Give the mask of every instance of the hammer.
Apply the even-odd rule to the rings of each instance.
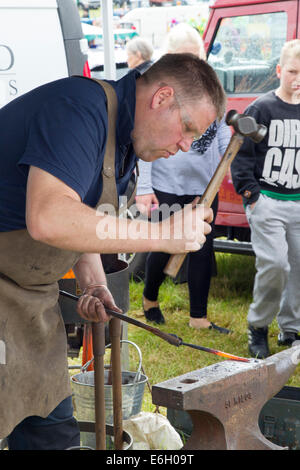
[[[201,198],[197,197],[193,202],[194,205],[198,203],[202,204],[206,207],[210,207],[216,195],[229,168],[231,163],[237,154],[244,140],[244,137],[250,137],[255,143],[259,143],[265,136],[267,132],[266,126],[257,123],[253,117],[243,114],[239,114],[234,110],[230,110],[227,114],[226,119],[226,123],[232,126],[235,132],[232,136],[227,148],[217,168],[202,197]],[[188,253],[183,253],[181,254],[171,255],[164,269],[164,273],[172,277],[176,277]]]

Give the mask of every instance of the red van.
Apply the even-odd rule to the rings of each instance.
[[[261,94],[277,87],[279,83],[275,73],[275,68],[279,58],[281,48],[285,41],[300,37],[300,0],[216,0],[210,8],[210,14],[206,29],[203,36],[208,57],[208,61],[216,71],[222,83],[228,97],[228,108],[243,112],[248,105]],[[240,196],[236,194],[228,173],[219,191],[219,209],[216,221],[217,237],[225,236],[226,240],[215,239],[215,251],[223,251],[252,254],[249,228]]]

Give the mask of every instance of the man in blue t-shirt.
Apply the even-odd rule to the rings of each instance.
[[[86,321],[109,321],[105,308],[118,309],[108,289],[99,253],[113,253],[146,251],[185,252],[187,243],[190,250],[197,250],[210,230],[211,210],[191,209],[191,228],[184,231],[182,218],[178,214],[159,224],[157,233],[152,239],[149,222],[137,220],[130,221],[105,212],[101,206],[96,209],[102,194],[102,179],[114,175],[117,195],[124,195],[138,157],[145,161],[153,161],[158,158],[168,158],[179,150],[188,151],[194,138],[202,134],[215,119],[224,116],[225,95],[215,73],[209,65],[190,54],[171,54],[161,58],[142,77],[135,71],[116,82],[109,82],[117,97],[117,114],[115,127],[109,131],[107,108],[108,104],[104,89],[95,81],[81,77],[66,78],[42,86],[16,99],[0,110],[0,329],[0,340],[5,342],[8,367],[2,367],[0,406],[0,438],[10,435],[9,441],[11,448],[43,449],[48,448],[65,448],[78,442],[78,434],[71,416],[69,381],[66,365],[64,345],[65,339],[63,326],[56,309],[58,292],[57,281],[72,266],[83,294],[78,303],[77,311]],[[115,167],[102,168],[107,145],[113,145],[115,149]],[[198,217],[204,221],[200,228],[195,224]],[[48,436],[58,435],[55,444]],[[165,238],[166,226],[170,237]]]

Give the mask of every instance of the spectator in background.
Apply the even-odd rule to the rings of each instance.
[[[138,182],[136,201],[138,208],[149,216],[155,205],[164,204],[172,205],[177,204],[182,207],[191,202],[198,195],[202,195],[206,188],[227,146],[231,136],[230,130],[223,120],[219,122],[214,122],[199,139],[195,141],[187,154],[180,151],[170,158],[151,163],[139,161],[140,176]],[[187,279],[190,298],[190,327],[198,329],[204,328],[215,329],[222,333],[229,333],[228,329],[217,326],[207,318],[207,306],[214,259],[213,244],[213,229],[202,247],[198,252],[190,252],[187,257],[188,267]],[[163,270],[169,259],[169,255],[161,252],[147,254],[145,284],[143,296],[143,306],[146,319],[159,324],[166,322],[159,306],[158,299],[159,289],[165,277]],[[206,61],[204,45],[198,31],[186,24],[180,24],[171,29],[167,37],[166,51],[170,53],[180,53],[189,52]],[[212,206],[216,217],[218,203],[217,196]]]
[[[153,48],[151,44],[143,38],[139,37],[135,37],[129,41],[126,45],[127,59],[128,67],[131,69],[135,68],[142,73],[146,70],[152,65],[153,61],[151,60],[153,55]]]
[[[248,346],[250,355],[261,359],[269,356],[268,331],[269,326],[276,317],[279,325],[278,346],[291,346],[293,342],[300,339],[300,293],[299,288],[300,268],[300,188],[297,158],[299,150],[300,108],[299,98],[300,86],[300,40],[296,39],[285,43],[281,52],[280,61],[276,68],[276,76],[281,80],[278,88],[262,95],[247,107],[245,113],[253,117],[268,128],[268,133],[262,141],[256,144],[246,138],[231,167],[233,182],[236,192],[242,196],[246,214],[251,230],[251,240],[256,259],[256,273],[253,291],[253,300],[248,311]]]

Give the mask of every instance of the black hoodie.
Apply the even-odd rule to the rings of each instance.
[[[300,104],[290,104],[283,101],[277,96],[273,90],[256,99],[246,110],[245,114],[253,116],[259,124],[263,124],[268,128],[268,132],[262,141],[256,145],[250,138],[246,138],[238,154],[235,158],[231,166],[232,177],[234,186],[238,194],[242,195],[244,204],[249,204],[255,202],[261,192],[275,198],[287,200],[300,199]]]

